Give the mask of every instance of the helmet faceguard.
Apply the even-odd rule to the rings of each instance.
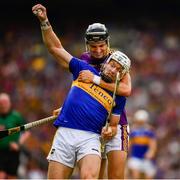
[[[123,53],[119,51],[116,51],[114,52],[110,55],[106,61],[106,63],[109,63],[111,59],[112,60],[113,60],[119,63],[123,68],[122,73],[121,71],[120,75],[121,73],[120,78],[121,80],[122,78],[125,74],[129,72],[131,64],[131,62],[129,58]]]

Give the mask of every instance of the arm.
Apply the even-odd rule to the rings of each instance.
[[[130,96],[131,92],[131,78],[129,73],[125,74],[123,78],[121,80],[119,85],[117,89],[117,95],[124,96]],[[81,71],[79,75],[78,80],[79,81],[87,83],[94,83],[96,84],[96,82],[94,82],[94,79],[95,75],[91,72],[88,70],[83,70],[85,71]],[[115,87],[115,83],[107,83],[101,79],[100,78],[100,82],[97,84],[101,87],[108,90],[113,92]]]
[[[62,107],[61,107],[58,109],[53,110],[53,116],[58,116],[60,114]]]
[[[151,139],[149,143],[149,150],[146,152],[145,157],[146,159],[150,159],[154,158],[157,148],[157,143],[156,139]]]
[[[111,115],[111,116],[110,120],[109,125],[107,130],[106,127],[103,127],[101,134],[102,138],[106,140],[109,140],[113,138],[117,133],[117,125],[119,124],[120,116],[115,115]]]
[[[130,96],[131,92],[131,78],[129,73],[128,73],[126,74],[125,74],[123,78],[121,80],[119,85],[117,89],[117,93],[115,94],[122,96]],[[99,86],[113,92],[115,87],[115,83],[107,83],[101,79],[100,82]]]
[[[71,56],[63,47],[59,39],[54,32],[48,20],[46,9],[45,7],[40,4],[38,4],[32,7],[32,9],[33,13],[37,16],[40,22],[41,26],[43,41],[46,46],[48,50],[53,56],[62,66],[67,67],[68,67],[69,63],[72,58],[72,54]]]
[[[11,150],[15,151],[19,151],[20,149],[29,137],[30,137],[31,133],[29,131],[25,131],[27,132],[24,132],[21,134],[18,142],[11,142],[9,145]]]

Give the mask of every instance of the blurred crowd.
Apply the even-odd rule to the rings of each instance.
[[[180,89],[180,32],[158,28],[139,29],[134,27],[123,28],[109,24],[107,24],[111,35],[111,47],[122,51],[129,56],[132,61],[131,78],[132,76],[132,93],[127,102],[127,113],[130,124],[134,112],[139,108],[145,108],[150,112],[151,122],[155,128],[158,141],[158,151],[156,157],[157,170],[156,178],[180,178]],[[28,123],[51,115],[53,110],[61,106],[66,96],[71,84],[71,74],[59,66],[56,61],[47,51],[42,41],[40,31],[28,28],[10,29],[6,30],[0,34],[0,92],[5,92],[10,94],[15,109],[22,113]],[[51,123],[31,129],[31,136],[24,145],[24,152],[21,157],[21,165],[19,169],[19,176],[23,178],[46,178],[47,162],[46,157],[49,150],[55,130]],[[78,31],[73,33],[70,31],[60,36],[65,48],[75,56],[79,56],[85,49],[83,35],[78,34]]]

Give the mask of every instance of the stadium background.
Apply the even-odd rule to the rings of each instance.
[[[179,135],[180,131],[180,73],[179,69],[180,65],[180,3],[178,0],[158,1],[152,1],[148,0],[144,1],[98,0],[85,1],[81,0],[71,1],[60,0],[48,1],[27,1],[17,0],[11,1],[7,0],[0,2],[0,92],[5,91],[11,95],[14,107],[21,112],[28,122],[30,122],[51,115],[53,110],[59,107],[63,103],[71,84],[71,75],[60,67],[45,48],[42,42],[41,34],[38,20],[33,15],[30,8],[37,3],[41,3],[47,7],[49,19],[55,31],[61,39],[65,48],[74,55],[78,56],[85,50],[83,35],[88,25],[95,22],[105,23],[109,30],[111,37],[111,47],[117,48],[123,51],[131,58],[132,62],[131,77],[132,75],[132,95],[128,98],[127,111],[130,123],[134,112],[141,107],[147,109],[150,113],[152,125],[155,127],[158,140],[158,152],[156,158],[158,169],[156,178],[180,178],[180,139]],[[55,128],[48,124],[31,130],[32,134],[31,138],[24,145],[24,152],[21,158],[20,178],[45,177],[47,168],[46,156],[49,150]]]

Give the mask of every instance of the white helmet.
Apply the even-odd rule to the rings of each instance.
[[[146,110],[140,109],[141,110],[137,110],[134,115],[134,120],[140,122],[148,122],[149,118],[149,114]]]
[[[114,60],[123,66],[123,67],[124,68],[122,73],[124,76],[124,74],[129,72],[131,64],[131,62],[129,58],[123,53],[119,51],[116,51],[112,53],[108,58],[106,62],[109,63],[109,62],[112,58]]]

